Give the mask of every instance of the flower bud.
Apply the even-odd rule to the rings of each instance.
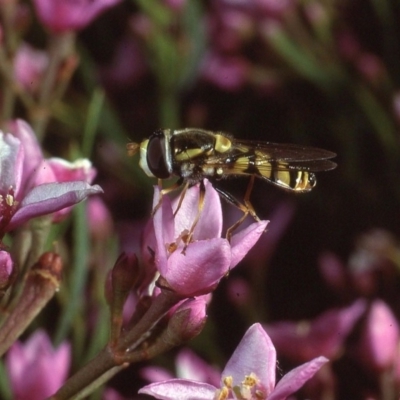
[[[206,310],[206,301],[203,296],[197,298],[185,300],[175,311],[171,317],[168,324],[168,330],[174,335],[180,339],[180,342],[185,342],[193,338],[199,334],[203,328],[207,319]]]
[[[7,251],[1,250],[0,251],[0,291],[3,291],[8,288],[9,285],[11,281],[11,277],[13,270],[13,260],[11,259],[11,255]]]

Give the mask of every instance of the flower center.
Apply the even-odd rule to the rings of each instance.
[[[10,187],[8,191],[5,195],[0,195],[0,240],[4,236],[6,228],[15,212],[19,202],[15,200],[14,195],[14,188]]]
[[[243,381],[238,385],[234,385],[233,378],[232,376],[228,376],[224,378],[222,388],[217,390],[214,397],[214,400],[224,400],[228,399],[247,400],[265,400],[267,397],[266,393],[263,387],[260,383],[259,379],[255,373],[251,372],[250,374],[245,376]]]

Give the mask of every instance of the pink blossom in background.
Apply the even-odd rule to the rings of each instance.
[[[225,56],[214,52],[210,52],[204,57],[201,71],[201,75],[203,78],[221,89],[231,91],[236,91],[240,89],[248,82],[248,78],[250,71],[250,64],[246,59],[238,56]]]
[[[88,225],[91,236],[96,239],[100,241],[105,240],[111,237],[114,231],[113,228],[113,222],[111,214],[109,210],[104,202],[100,196],[91,196],[88,200],[87,207]]]
[[[107,9],[119,3],[122,0],[34,0],[33,2],[39,19],[44,26],[54,33],[59,33],[69,31],[76,31],[85,27],[93,21],[96,17]]]
[[[164,0],[164,2],[166,6],[171,8],[174,11],[181,11],[184,7],[187,1],[188,0]]]
[[[276,351],[270,339],[260,324],[254,324],[247,331],[222,372],[219,385],[215,386],[207,383],[183,379],[172,379],[148,385],[141,389],[139,393],[147,394],[159,399],[167,400],[186,399],[194,399],[213,400],[217,398],[234,399],[252,399],[256,398],[272,400],[284,400],[291,394],[296,392],[307,381],[328,361],[325,357],[319,357],[296,368],[288,373],[276,384]]]
[[[214,367],[210,365],[200,358],[198,355],[188,348],[180,350],[175,359],[175,363],[176,377],[183,379],[191,380],[208,383],[215,386],[219,386],[220,377],[221,373]],[[141,376],[150,382],[156,382],[164,380],[172,379],[173,375],[168,371],[162,368],[154,366],[151,366],[141,369]]]
[[[267,221],[256,222],[232,236],[231,243],[221,237],[222,227],[222,213],[219,195],[208,181],[205,181],[205,203],[198,223],[194,231],[192,240],[187,246],[183,255],[185,244],[182,238],[191,227],[198,210],[199,189],[198,185],[194,186],[187,191],[179,211],[174,218],[173,212],[177,203],[173,207],[168,196],[163,196],[162,205],[153,217],[153,227],[150,226],[144,239],[144,243],[150,243],[155,253],[154,262],[159,272],[168,282],[172,289],[186,297],[194,296],[208,293],[214,289],[221,278],[241,261],[266,228]],[[152,259],[152,255],[145,244],[143,257]],[[158,205],[159,190],[156,186],[153,206]]]
[[[64,342],[56,349],[54,349],[47,334],[43,331],[36,331],[25,343],[17,342],[11,347],[7,354],[6,361],[6,365],[7,373],[9,377],[14,398],[20,400],[42,400],[48,397],[60,388],[65,381],[67,377],[70,365],[70,345]]]
[[[338,257],[334,253],[326,252],[321,254],[319,258],[319,264],[318,262],[319,269],[325,281],[332,289],[337,290],[345,290],[348,279],[347,273],[344,265]]]
[[[373,370],[381,372],[394,366],[398,355],[400,333],[400,329],[399,324],[395,316],[387,304],[381,300],[375,300],[371,305],[363,331],[360,343],[357,352],[357,357],[361,363],[366,365]]]
[[[130,37],[126,37],[119,41],[114,51],[114,56],[110,64],[101,70],[101,76],[106,86],[111,90],[121,88],[126,89],[127,85],[134,85],[145,75],[149,68],[146,63],[143,51],[139,44]]]
[[[13,268],[14,264],[10,254],[8,251],[0,250],[0,290],[3,290],[8,287],[13,272]]]
[[[15,80],[25,89],[30,92],[36,92],[40,86],[43,75],[48,65],[49,61],[47,53],[43,51],[35,49],[26,43],[22,43],[16,53],[14,60],[14,70]]]
[[[346,308],[327,311],[313,321],[293,322],[279,322],[263,325],[266,331],[274,343],[279,353],[292,360],[303,362],[319,355],[323,355],[331,359],[337,358],[340,354],[345,340],[357,321],[366,310],[366,304],[364,300],[359,300]]]

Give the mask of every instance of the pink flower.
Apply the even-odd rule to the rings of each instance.
[[[49,60],[48,56],[44,51],[36,50],[24,42],[18,49],[14,61],[14,73],[16,81],[25,89],[31,92],[36,92],[40,85],[44,71],[46,70]]]
[[[105,10],[117,4],[121,0],[34,0],[36,11],[40,20],[47,28],[56,33],[79,30],[85,27],[101,13]]]
[[[92,237],[100,241],[105,241],[112,236],[113,230],[113,223],[111,214],[104,202],[99,196],[93,196],[89,198],[87,206],[87,214],[89,230]]]
[[[393,313],[386,303],[381,300],[375,300],[369,312],[358,350],[359,359],[367,364],[371,368],[375,370],[382,371],[394,365],[397,357],[400,334],[399,332],[400,328],[397,320]]]
[[[187,348],[183,348],[177,355],[175,359],[176,376],[181,379],[192,380],[208,383],[215,386],[219,386],[220,376],[220,371],[208,364],[199,357],[194,352]],[[151,382],[156,382],[158,381],[171,379],[174,377],[166,370],[159,367],[146,367],[141,370],[141,376]]]
[[[141,389],[139,393],[147,394],[162,400],[175,399],[240,399],[252,399],[256,398],[272,400],[283,400],[296,391],[320,369],[328,360],[324,357],[319,357],[294,369],[286,375],[276,385],[276,351],[269,337],[260,324],[254,324],[248,330],[231,357],[221,375],[220,386],[216,387],[211,384],[182,379],[173,379],[148,385]]]
[[[16,228],[32,218],[52,213],[58,211],[82,201],[90,195],[102,192],[101,188],[97,185],[92,186],[83,180],[76,180],[68,182],[57,182],[56,177],[52,180],[47,179],[45,183],[36,185],[36,182],[42,179],[38,177],[43,171],[40,167],[44,157],[34,134],[28,124],[23,121],[19,120],[11,125],[12,134],[0,132],[0,240],[6,232]]]
[[[63,159],[54,157],[46,160],[43,160],[38,167],[34,182],[35,186],[51,182],[63,182],[82,181],[91,184],[95,177],[96,171],[92,166],[91,162],[87,159],[79,159],[73,162],[70,162]],[[67,207],[57,211],[53,215],[53,221],[58,222],[65,218],[71,211],[72,207]]]
[[[206,190],[204,207],[190,243],[185,248],[184,237],[190,229],[198,212],[199,190],[198,184],[188,190],[177,214],[174,218],[172,205],[168,196],[163,196],[161,208],[155,213],[152,227],[148,228],[144,239],[143,256],[145,260],[154,258],[155,265],[160,273],[168,282],[172,289],[184,296],[189,297],[208,293],[214,289],[221,278],[239,263],[255,243],[264,231],[268,221],[256,222],[234,235],[230,244],[227,239],[221,238],[222,224],[222,213],[219,195],[208,181],[205,181]],[[158,204],[159,189],[155,188],[154,205]]]
[[[338,310],[333,310],[326,312],[312,322],[305,321],[296,323],[290,322],[278,322],[264,326],[280,353],[291,359],[302,362],[318,355],[323,355],[329,358],[337,358],[347,336],[351,331],[354,325],[365,310],[366,306],[365,302],[361,300],[356,302],[349,307]]]
[[[38,331],[23,344],[18,341],[12,346],[7,355],[6,365],[13,393],[15,399],[24,400],[41,400],[49,396],[59,389],[66,379],[70,365],[70,345],[66,343],[61,344],[55,351],[46,333],[42,331]]]
[[[236,91],[242,88],[247,83],[250,70],[250,65],[245,59],[238,56],[226,56],[216,53],[210,53],[204,58],[202,69],[202,74],[203,78],[224,90],[232,91]]]
[[[10,254],[9,252],[2,250],[0,250],[0,291],[5,289],[9,286],[13,269],[14,264]]]

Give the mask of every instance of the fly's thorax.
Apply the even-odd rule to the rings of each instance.
[[[232,144],[229,138],[222,134],[195,128],[187,128],[185,129],[172,131],[171,140],[171,151],[173,158],[173,162],[179,163],[195,161],[199,159],[205,159],[216,153],[224,153],[231,149]]]
[[[221,153],[225,153],[230,150],[231,150],[232,146],[232,142],[231,141],[227,136],[220,134],[215,134],[215,140],[214,147],[217,152]]]
[[[140,146],[140,160],[139,165],[149,177],[155,177],[161,179],[166,179],[170,177],[172,173],[172,165],[170,145],[170,137],[169,130],[158,130],[151,135],[149,139],[142,142]]]

